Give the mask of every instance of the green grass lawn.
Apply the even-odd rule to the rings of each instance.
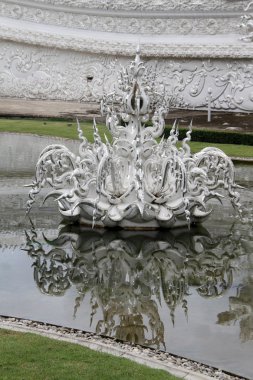
[[[178,378],[170,375],[164,371],[151,369],[145,366],[140,365],[126,359],[114,357],[114,356],[97,352],[71,343],[62,342],[28,333],[20,333],[8,331],[4,329],[0,331],[0,380],[7,380],[78,380],[132,380],[177,380]]]
[[[234,157],[253,158],[253,146],[240,145],[232,144],[209,143],[207,143],[209,142],[191,142],[190,145],[192,153],[195,153],[206,147],[216,147],[222,150],[229,156]]]
[[[55,136],[72,139],[77,139],[78,135],[75,121],[61,121],[37,119],[10,119],[0,118],[0,132],[7,132],[30,133],[41,135]],[[226,144],[194,142],[190,143],[193,154],[208,146],[214,146],[223,150],[228,156],[253,158],[253,147],[244,145]],[[91,122],[82,122],[81,125],[85,135],[89,141],[93,141],[93,128]],[[104,142],[104,135],[105,133],[110,141],[110,134],[105,125],[97,125],[101,136]]]
[[[78,134],[75,120],[71,121],[57,121],[53,120],[33,119],[10,119],[0,118],[0,132],[2,132],[33,133],[31,134],[54,136],[72,139],[78,139]],[[92,142],[93,136],[93,128],[91,122],[80,122],[82,128],[86,137]],[[102,138],[103,138],[105,133],[109,138],[110,134],[105,125],[98,125],[99,131]]]

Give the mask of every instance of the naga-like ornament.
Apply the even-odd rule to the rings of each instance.
[[[26,211],[29,212],[37,194],[42,187],[50,185],[53,189],[46,198],[50,196],[56,197],[60,213],[66,221],[83,223],[94,226],[105,227],[138,228],[144,229],[164,227],[169,228],[200,222],[210,214],[212,209],[206,202],[212,198],[222,199],[222,195],[215,191],[219,188],[224,188],[230,198],[233,205],[240,212],[239,194],[235,190],[237,186],[234,181],[234,168],[232,162],[220,148],[206,148],[192,156],[188,144],[191,138],[191,125],[180,147],[178,143],[178,128],[175,122],[168,138],[161,137],[164,131],[165,123],[164,118],[169,103],[163,91],[154,85],[154,75],[147,70],[141,60],[139,50],[129,69],[122,69],[118,83],[118,89],[105,97],[102,103],[102,110],[106,117],[106,124],[112,136],[112,142],[102,142],[94,119],[94,143],[87,142],[77,120],[78,131],[81,142],[78,155],[74,154],[63,145],[51,145],[42,151],[36,166],[36,176],[31,189]]]

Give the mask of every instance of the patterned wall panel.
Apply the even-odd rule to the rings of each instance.
[[[72,51],[37,47],[9,42],[0,42],[0,97],[9,97],[41,99],[84,101],[99,101],[104,93],[108,93],[114,89],[120,66],[126,66],[131,58],[81,53]],[[171,94],[175,97],[177,106],[194,108],[206,107],[209,97],[211,100],[212,108],[248,111],[253,112],[253,63],[251,59],[237,60],[224,60],[168,59],[149,59],[147,65],[155,74],[154,78],[155,86],[164,87],[167,94]]]

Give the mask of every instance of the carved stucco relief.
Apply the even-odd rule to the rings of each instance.
[[[221,10],[225,9],[232,10],[242,10],[247,4],[247,0],[233,0],[235,1],[227,0],[170,0],[144,0],[140,1],[132,0],[35,0],[33,1],[39,4],[49,4],[55,6],[63,6],[85,8],[120,10],[182,10],[196,10],[200,9],[207,10],[214,10],[218,9]]]
[[[105,86],[110,89],[110,82],[109,80],[113,73],[115,64],[115,58],[110,59],[94,57],[72,52],[62,52],[49,49],[44,49],[22,46],[14,44],[5,43],[1,44],[0,63],[0,96],[39,99],[83,100],[95,100],[102,97]],[[92,77],[92,87],[89,82]]]
[[[133,55],[136,49],[137,39],[123,38],[119,38],[117,34],[107,34],[99,32],[87,34],[79,32],[73,29],[71,34],[66,28],[54,28],[47,31],[40,27],[36,28],[24,22],[20,23],[10,22],[10,19],[2,18],[0,30],[0,40],[5,40],[37,46],[82,52],[86,52],[87,54],[112,55],[128,57]],[[207,40],[203,37],[199,35],[195,40],[194,36],[177,36],[177,40],[173,39],[161,38],[158,44],[157,39],[153,39],[153,33],[151,35],[140,40],[142,52],[142,56],[160,58],[164,57],[183,58],[196,58],[205,59],[210,57],[215,58],[223,58],[238,59],[248,58],[252,59],[253,55],[253,45],[242,43],[237,36],[224,35],[224,37],[212,38],[212,36]]]
[[[245,11],[249,11],[250,9],[250,13],[245,14],[242,16],[241,17],[241,22],[239,26],[244,34],[244,36],[240,38],[242,41],[247,42],[253,42],[253,1],[250,1],[245,9]]]
[[[239,32],[235,25],[235,17],[226,17],[226,13],[221,19],[217,13],[217,19],[213,16],[209,17],[205,14],[186,16],[182,12],[182,16],[175,18],[173,13],[165,18],[157,17],[145,17],[145,12],[142,18],[136,17],[134,14],[126,17],[118,15],[106,17],[102,15],[77,14],[70,11],[68,12],[59,11],[55,9],[50,10],[24,6],[3,1],[0,5],[0,15],[6,17],[40,23],[60,26],[77,28],[86,30],[108,32],[127,33],[136,34],[134,33],[177,34],[222,34]]]
[[[122,57],[117,59],[113,56],[103,56],[29,46],[6,42],[1,42],[0,47],[0,97],[15,97],[22,98],[83,101],[99,101],[105,92],[110,92],[114,85],[116,76],[121,64],[126,66],[130,60]],[[147,62],[147,66],[151,66],[156,71],[157,75],[155,80],[158,87],[165,86],[165,91],[177,97],[177,105],[184,107],[206,107],[211,92],[211,103],[213,109],[229,109],[253,112],[253,60],[206,60],[152,59]]]
[[[176,60],[170,61],[164,60],[158,63],[161,67],[158,70],[159,74],[158,79],[161,85],[165,82],[169,90],[173,91],[184,107],[206,107],[210,99],[212,109],[240,110],[253,112],[253,60],[232,61],[220,60],[207,60],[203,61],[191,60],[186,60],[182,61]]]

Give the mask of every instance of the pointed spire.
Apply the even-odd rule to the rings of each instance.
[[[93,118],[93,129],[94,133],[93,131],[94,142],[96,146],[100,146],[102,142],[99,133],[96,122],[95,118]]]
[[[137,65],[141,62],[140,57],[141,50],[140,49],[140,44],[138,43],[136,50],[135,62]]]
[[[83,134],[83,131],[82,131],[78,117],[76,117],[77,127],[78,135],[79,139],[83,142],[86,142],[86,140]]]

